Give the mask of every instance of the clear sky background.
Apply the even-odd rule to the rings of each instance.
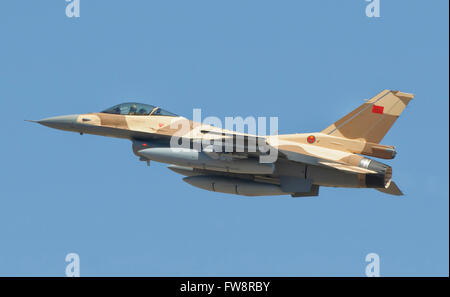
[[[449,77],[448,0],[381,1],[381,19],[366,18],[364,0],[340,1],[267,1],[261,0],[231,1],[121,1],[81,0],[81,19],[66,18],[64,0],[19,1],[9,0],[0,3],[0,100],[2,109],[0,159],[0,275],[44,275],[65,276],[65,255],[74,251],[81,256],[81,275],[196,276],[256,275],[261,276],[364,275],[366,254],[373,252],[380,255],[382,276],[421,275],[449,275]],[[160,106],[180,115],[192,117],[192,108],[202,108],[204,116],[279,116],[279,133],[319,131],[383,89],[396,89],[417,95],[382,143],[397,146],[398,156],[388,163],[394,167],[394,179],[406,194],[403,198],[392,197],[370,189],[341,189],[321,188],[319,197],[294,199],[289,196],[248,198],[204,191],[184,183],[179,175],[154,162],[149,168],[132,154],[130,141],[58,131],[23,121],[58,115],[95,112],[125,101],[136,101]]]

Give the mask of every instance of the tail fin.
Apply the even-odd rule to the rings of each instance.
[[[362,140],[368,142],[379,143],[383,138],[406,107],[410,100],[414,98],[414,94],[403,93],[399,91],[384,90],[380,93],[363,104],[321,132],[322,133],[345,138]]]

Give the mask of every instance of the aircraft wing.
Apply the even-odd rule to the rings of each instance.
[[[326,158],[319,157],[318,153],[305,150],[300,151],[288,148],[276,148],[268,143],[266,137],[246,134],[241,134],[234,131],[200,130],[201,136],[207,135],[208,138],[201,137],[191,138],[184,136],[179,139],[189,142],[192,148],[196,144],[202,147],[203,151],[211,156],[217,155],[221,155],[233,158],[238,158],[257,157],[265,154],[272,150],[278,150],[278,158],[284,158],[290,161],[311,165],[331,168],[352,173],[361,173],[365,174],[377,172],[351,165]],[[159,132],[159,133],[146,133],[140,138],[169,139],[172,135]],[[205,147],[209,142],[211,145]],[[214,140],[218,140],[215,144]]]
[[[301,152],[288,149],[278,149],[268,144],[264,136],[259,136],[233,133],[232,131],[223,132],[202,130],[201,132],[206,134],[219,136],[220,141],[221,145],[215,148],[213,142],[211,148],[205,152],[209,153],[220,154],[220,152],[227,152],[227,149],[231,150],[236,158],[238,156],[244,157],[253,156],[259,156],[272,149],[278,150],[279,155],[278,157],[284,158],[294,162],[297,162],[309,165],[319,166],[331,168],[352,173],[375,174],[375,171],[350,165],[345,163],[319,157],[316,155],[305,150]],[[202,141],[202,139],[195,139],[192,141]],[[230,145],[227,144],[227,140],[229,140]]]
[[[396,196],[400,196],[404,195],[403,193],[396,184],[395,182],[391,181],[391,182],[388,188],[376,188],[376,190],[377,190],[384,193]]]

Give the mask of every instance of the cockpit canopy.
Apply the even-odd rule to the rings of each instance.
[[[177,115],[155,106],[140,103],[136,103],[130,102],[132,103],[124,103],[116,105],[101,112],[103,113],[123,115],[141,115],[148,116],[146,115],[157,116],[177,116]]]

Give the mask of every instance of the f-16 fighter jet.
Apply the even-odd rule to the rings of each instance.
[[[61,130],[127,139],[132,141],[133,152],[144,162],[154,161],[169,164],[168,168],[184,176],[183,180],[193,186],[210,191],[247,196],[261,196],[290,195],[294,197],[318,196],[320,187],[373,188],[390,195],[403,195],[392,179],[392,167],[365,156],[384,159],[393,159],[397,153],[393,146],[379,144],[383,138],[414,96],[400,91],[385,90],[380,93],[320,132],[263,136],[242,133],[192,121],[155,106],[137,103],[123,103],[97,113],[57,116],[37,121],[38,124]]]

